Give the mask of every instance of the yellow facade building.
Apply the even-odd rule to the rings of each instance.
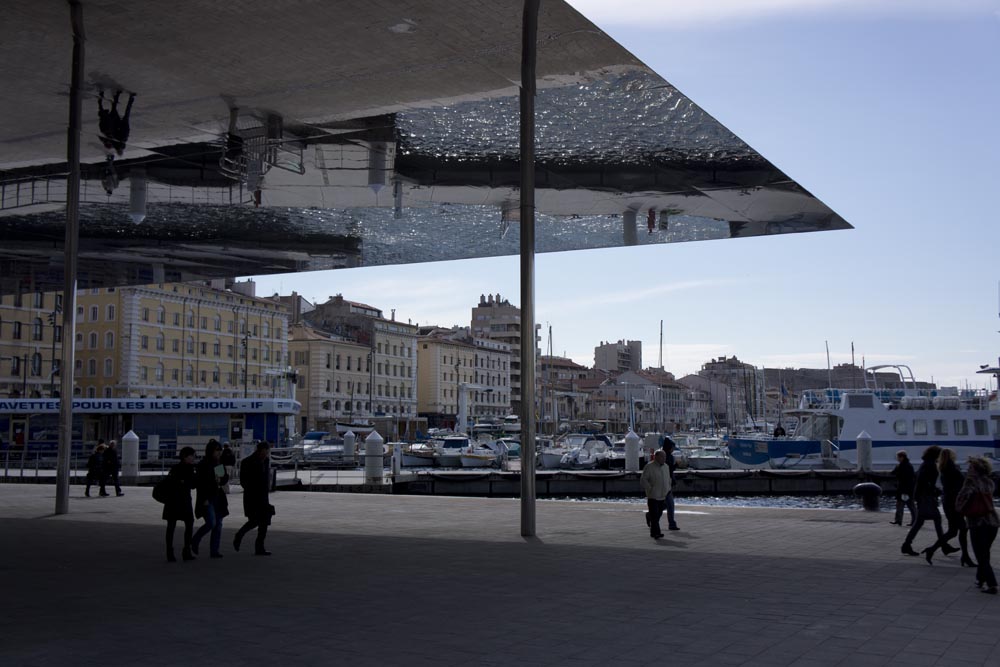
[[[234,397],[257,398],[287,397],[289,393],[286,382],[288,313],[282,304],[253,296],[252,283],[235,284],[231,290],[194,282],[85,290],[78,292],[77,306],[75,392],[80,397]]]

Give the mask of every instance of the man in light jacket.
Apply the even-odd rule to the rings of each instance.
[[[661,449],[655,452],[654,459],[645,466],[640,478],[640,483],[647,498],[648,511],[646,515],[646,522],[650,529],[650,536],[656,540],[663,537],[659,522],[666,506],[666,495],[671,492],[671,480],[669,468],[666,464],[666,453]]]

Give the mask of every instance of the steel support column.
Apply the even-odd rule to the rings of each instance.
[[[521,428],[521,535],[527,537],[534,536],[536,531],[535,485],[536,480],[535,441],[535,318],[534,314],[535,186],[534,106],[536,85],[537,30],[540,0],[525,0],[523,13],[520,103],[520,272],[521,328],[520,332],[521,398],[520,414]]]
[[[80,140],[82,117],[82,85],[84,74],[85,39],[82,6],[79,0],[68,0],[73,38],[72,64],[70,94],[69,123],[67,135],[67,155],[69,174],[67,182],[67,217],[64,248],[64,280],[62,322],[62,356],[60,364],[60,411],[55,514],[66,514],[69,510],[69,492],[73,413],[72,406],[75,366],[75,327],[79,221],[80,175]]]

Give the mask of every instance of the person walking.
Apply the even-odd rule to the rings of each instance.
[[[120,459],[118,453],[116,440],[113,439],[109,441],[107,448],[104,453],[104,466],[105,478],[113,483],[118,497],[125,495],[121,488],[119,477],[120,467]]]
[[[671,489],[667,494],[665,500],[665,507],[668,520],[668,529],[674,531],[680,530],[675,520],[675,501],[673,491],[673,487],[675,480],[674,475],[677,465],[673,453],[676,447],[675,442],[668,436],[664,436],[663,442],[661,448],[665,452],[666,464],[668,466],[671,484]]]
[[[984,593],[996,595],[998,591],[996,577],[990,561],[990,549],[997,535],[1000,519],[994,507],[993,498],[995,486],[990,477],[992,469],[988,460],[980,457],[970,457],[967,475],[956,499],[956,508],[967,520],[973,551],[978,562],[977,568],[976,585]]]
[[[941,447],[934,445],[927,447],[921,457],[922,462],[917,474],[914,492],[917,509],[917,516],[901,547],[901,552],[906,555],[915,556],[921,555],[912,549],[912,541],[922,526],[925,520],[933,521],[938,540],[943,536],[941,517],[937,500],[938,493],[936,485],[939,474],[936,463],[941,451]]]
[[[177,521],[184,523],[184,537],[182,555],[184,562],[195,559],[191,549],[194,518],[191,501],[191,491],[195,486],[195,468],[194,464],[195,450],[191,447],[183,447],[179,453],[180,462],[171,467],[168,474],[169,486],[169,494],[163,508],[162,518],[167,521],[166,534],[166,558],[168,562],[176,562],[173,546],[173,539]]]
[[[104,455],[106,447],[102,438],[95,447],[87,462],[87,470],[85,496],[90,498],[90,487],[95,483],[99,485],[99,495],[103,497],[109,495],[106,490]]]
[[[269,463],[270,443],[261,440],[253,454],[244,459],[240,467],[240,482],[244,489],[243,498],[244,511],[247,521],[237,532],[233,541],[233,546],[236,551],[240,550],[242,540],[248,532],[256,528],[255,555],[270,556],[271,552],[266,549],[265,541],[273,510],[269,502],[270,474]]]
[[[652,538],[659,539],[663,537],[659,522],[666,505],[666,496],[671,491],[670,472],[669,468],[666,464],[666,454],[663,449],[655,450],[653,461],[646,464],[640,477],[640,483],[646,495],[648,511],[645,518]]]
[[[220,547],[223,518],[229,514],[228,503],[223,487],[229,481],[224,469],[220,463],[221,453],[221,444],[212,438],[206,445],[205,454],[196,466],[196,499],[194,511],[195,517],[204,519],[204,523],[194,534],[191,541],[191,551],[196,555],[198,554],[200,541],[204,535],[210,533],[210,558],[222,558]]]
[[[897,464],[892,471],[892,475],[896,478],[896,489],[895,494],[896,500],[895,517],[891,524],[902,525],[903,513],[904,506],[909,510],[911,527],[916,519],[916,509],[913,497],[915,481],[915,472],[905,450],[899,450],[896,454]]]
[[[946,555],[959,551],[963,552],[959,563],[964,567],[975,567],[976,565],[969,556],[968,549],[968,529],[964,518],[955,507],[958,494],[963,486],[965,477],[956,463],[956,455],[953,449],[943,448],[937,461],[943,490],[942,503],[945,515],[948,521],[948,530],[937,542],[923,551],[925,558],[930,565],[935,551],[939,547]],[[960,548],[951,546],[948,541],[957,536],[959,540]]]

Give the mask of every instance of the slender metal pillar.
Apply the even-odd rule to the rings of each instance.
[[[539,5],[540,0],[525,0],[523,16],[520,106],[520,161],[521,173],[520,196],[520,286],[521,308],[520,354],[521,378],[521,535],[527,537],[534,536],[536,531],[535,388],[535,345],[534,285],[535,219],[534,186],[535,182],[534,107],[536,84],[536,47]]]
[[[69,0],[73,41],[69,123],[67,137],[67,151],[69,175],[67,183],[67,217],[64,248],[64,280],[62,322],[62,355],[60,363],[60,409],[56,499],[55,514],[66,514],[69,510],[69,492],[73,413],[72,409],[75,363],[75,330],[79,219],[80,173],[80,139],[82,119],[82,92],[81,87],[84,76],[84,46],[85,40],[82,5],[79,0]]]

